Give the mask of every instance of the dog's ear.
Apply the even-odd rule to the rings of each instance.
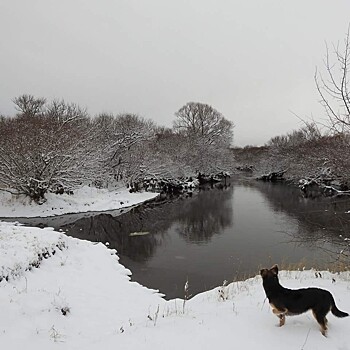
[[[268,269],[264,268],[266,269],[262,269],[260,270],[260,274],[263,278],[264,277],[267,275]]]
[[[275,265],[270,268],[272,269],[270,269],[273,274],[276,275],[278,274],[278,266],[276,263]]]

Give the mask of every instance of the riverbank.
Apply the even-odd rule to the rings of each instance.
[[[0,223],[0,261],[2,273],[7,272],[8,276],[0,282],[0,333],[3,348],[36,350],[53,348],[60,349],[143,349],[148,350],[190,348],[196,350],[211,349],[218,347],[231,347],[249,349],[280,349],[282,343],[285,349],[324,349],[347,348],[350,341],[350,318],[342,319],[329,315],[329,338],[322,337],[317,324],[310,313],[288,318],[284,328],[275,327],[278,321],[271,311],[263,290],[260,276],[202,293],[186,301],[179,299],[166,301],[156,292],[129,280],[130,272],[119,264],[116,252],[107,248],[103,245],[75,239],[49,229],[24,227],[8,223]],[[328,272],[317,274],[312,271],[282,271],[280,277],[282,284],[293,289],[312,285],[331,290],[340,309],[350,312],[350,301],[348,297],[350,281],[349,271],[334,275]],[[39,253],[42,257],[36,269],[32,263],[38,260]],[[191,281],[189,281],[189,293],[191,293]]]
[[[46,193],[47,201],[41,205],[36,204],[27,197],[23,196],[16,196],[6,192],[0,192],[0,217],[48,217],[74,213],[95,212],[119,209],[135,205],[157,197],[158,193],[146,192],[131,193],[125,188],[120,188],[115,190],[99,189],[87,186],[75,190],[73,195],[65,194]]]

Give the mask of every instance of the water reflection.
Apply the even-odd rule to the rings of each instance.
[[[292,237],[295,242],[299,241],[303,243],[314,244],[326,242],[332,242],[336,244],[343,241],[350,231],[350,215],[348,212],[350,208],[350,199],[347,197],[342,197],[307,199],[299,195],[299,190],[294,187],[289,187],[287,192],[285,186],[278,184],[267,184],[264,186],[257,184],[258,188],[268,199],[272,209],[276,211],[286,212],[290,217],[296,218],[298,223],[293,229],[285,233]]]
[[[119,254],[130,258],[136,261],[146,261],[154,255],[157,247],[162,245],[167,236],[168,230],[176,224],[176,232],[189,243],[208,243],[213,235],[218,234],[225,228],[232,224],[232,209],[231,204],[232,190],[229,188],[216,191],[214,197],[212,191],[202,191],[190,197],[184,197],[168,200],[150,202],[142,206],[134,208],[122,215],[116,217],[109,214],[102,214],[80,219],[72,224],[64,225],[58,227],[70,235],[82,239],[98,242],[108,243],[109,247],[117,249]]]
[[[233,188],[229,187],[218,191],[214,194],[210,191],[202,191],[199,193],[194,201],[187,202],[182,210],[178,212],[179,216],[175,218],[178,222],[177,233],[189,243],[208,243],[214,235],[222,233],[225,228],[232,225],[233,215],[231,197],[232,199]]]

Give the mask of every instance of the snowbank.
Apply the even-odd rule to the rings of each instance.
[[[286,325],[281,328],[276,327],[278,322],[265,298],[260,276],[245,281],[233,283],[198,295],[187,301],[178,299],[166,301],[156,292],[130,281],[129,271],[119,264],[116,253],[102,245],[72,238],[48,229],[28,228],[0,222],[0,252],[2,268],[7,271],[16,264],[21,272],[0,283],[0,340],[2,349],[25,349],[29,350],[52,349],[142,349],[146,350],[165,349],[213,349],[217,348],[252,349],[348,349],[350,342],[350,318],[342,319],[329,315],[329,338],[322,337],[316,322],[310,313],[287,318]],[[337,304],[341,310],[350,312],[350,276],[348,272],[335,275],[328,272],[321,272],[322,279],[313,271],[300,271],[294,272],[282,271],[280,275],[281,283],[288,287],[297,288],[308,286],[316,286],[328,289],[334,294]],[[55,247],[58,242],[64,242],[64,247],[42,260],[39,268],[24,269],[35,254],[45,248]],[[7,250],[12,251],[11,256],[5,254]]]
[[[6,192],[0,192],[0,217],[46,217],[71,213],[98,211],[103,211],[122,208],[134,205],[156,197],[158,194],[149,192],[135,193],[130,193],[126,188],[113,191],[85,186],[74,191],[74,195],[63,194],[59,195],[52,193],[46,195],[47,201],[41,205],[31,202],[29,198],[24,196],[16,196]]]
[[[16,224],[0,222],[0,282],[4,279],[8,281],[14,278],[23,276],[24,272],[40,266],[43,259],[46,259],[56,254],[57,250],[65,249],[67,243],[66,236],[53,231],[50,227],[43,230],[34,229],[29,227],[23,227]]]

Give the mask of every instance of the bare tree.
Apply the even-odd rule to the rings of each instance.
[[[16,110],[18,111],[20,115],[31,117],[35,116],[43,112],[45,104],[46,104],[46,99],[44,98],[37,98],[31,95],[24,94],[20,96],[13,99],[13,101],[15,105]]]
[[[67,103],[63,100],[54,100],[46,106],[45,114],[49,117],[59,122],[62,126],[73,121],[82,120],[87,118],[88,116],[86,109],[82,109],[81,107],[74,103]]]
[[[324,66],[326,71],[324,75],[316,70],[314,78],[315,79],[316,87],[321,98],[321,103],[324,107],[328,117],[328,123],[331,129],[335,132],[348,132],[350,128],[350,98],[349,91],[350,87],[349,82],[350,56],[350,25],[345,36],[344,42],[342,46],[332,44],[332,53],[326,43],[326,54],[324,62]]]
[[[208,174],[228,170],[232,164],[233,158],[229,150],[231,144],[233,133],[233,123],[224,118],[222,114],[212,107],[206,104],[193,102],[190,102],[180,108],[175,114],[177,119],[174,122],[174,130],[184,137],[184,142],[187,148],[186,157],[184,163],[190,165],[195,173],[202,172]]]
[[[218,145],[225,145],[229,147],[232,141],[234,124],[223,117],[223,115],[211,106],[206,104],[195,102],[190,102],[180,108],[175,114],[177,119],[174,122],[174,129],[178,132],[182,133],[191,138],[199,138],[209,145],[215,144]]]

